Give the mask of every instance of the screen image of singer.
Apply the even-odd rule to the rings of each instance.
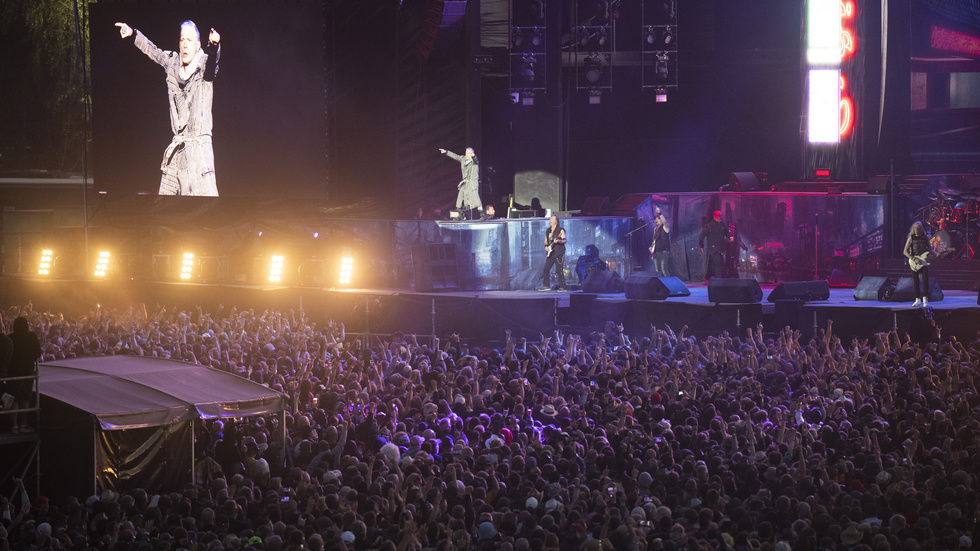
[[[92,92],[92,125],[93,175],[99,189],[115,197],[135,195],[156,195],[162,191],[161,174],[167,155],[177,159],[183,149],[188,153],[180,161],[183,170],[195,162],[190,153],[194,140],[205,141],[210,130],[214,180],[219,197],[301,197],[317,191],[323,184],[326,171],[325,151],[323,9],[317,2],[293,2],[285,10],[281,4],[254,2],[218,3],[183,3],[161,2],[93,3],[90,8]],[[180,103],[180,89],[169,85],[161,60],[141,51],[137,36],[142,36],[163,52],[179,52],[183,22],[192,20],[198,28],[202,52],[207,52],[212,29],[221,35],[216,75],[205,77],[211,86],[211,124],[191,136],[177,128],[188,109],[169,105]],[[187,99],[191,117],[207,115],[194,99]],[[133,30],[133,37],[122,37],[116,23],[124,23]]]

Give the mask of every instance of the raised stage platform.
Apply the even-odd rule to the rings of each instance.
[[[980,310],[976,291],[946,291],[944,301],[932,303],[929,311],[903,303],[854,300],[852,287],[831,287],[830,300],[809,302],[784,301],[741,304],[713,303],[708,300],[708,287],[702,283],[688,286],[692,295],[659,301],[627,299],[624,294],[588,294],[579,292],[494,291],[417,293],[410,290],[376,289],[335,290],[303,287],[270,287],[165,283],[115,283],[84,281],[55,281],[20,278],[0,279],[0,299],[4,305],[24,304],[31,299],[36,309],[79,316],[97,303],[109,308],[127,308],[131,304],[142,302],[193,311],[199,305],[207,311],[216,312],[222,307],[293,310],[302,308],[319,324],[331,319],[345,323],[349,332],[383,334],[398,332],[445,337],[456,332],[466,341],[492,344],[502,339],[505,329],[533,341],[558,329],[581,334],[602,330],[606,321],[624,324],[629,334],[637,338],[648,335],[651,324],[661,328],[666,324],[677,330],[686,324],[696,336],[716,335],[723,331],[744,335],[747,329],[761,323],[768,334],[786,326],[801,330],[804,340],[812,336],[814,327],[824,328],[828,319],[834,320],[834,331],[847,342],[853,337],[869,337],[896,327],[900,334],[928,335],[931,327],[937,327],[944,338],[953,336],[961,340],[975,340],[980,330]],[[761,285],[766,298],[775,286]]]

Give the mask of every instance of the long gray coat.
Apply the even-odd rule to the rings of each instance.
[[[462,180],[458,184],[458,193],[456,203],[456,208],[483,208],[479,194],[479,166],[476,161],[476,157],[470,158],[448,151],[444,154],[460,163]]]
[[[161,169],[163,173],[159,194],[210,196],[218,196],[214,172],[214,158],[211,140],[212,122],[213,80],[217,73],[217,64],[220,53],[220,45],[195,62],[199,64],[186,82],[182,82],[178,72],[181,65],[179,52],[161,50],[138,31],[134,31],[135,45],[152,60],[162,66],[166,74],[171,124],[174,135],[164,154]]]

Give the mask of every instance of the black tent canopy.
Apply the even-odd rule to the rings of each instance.
[[[39,365],[39,386],[41,398],[41,485],[45,494],[54,496],[91,494],[98,490],[142,487],[151,490],[170,490],[190,481],[194,466],[194,427],[198,419],[214,419],[283,413],[288,402],[286,395],[230,373],[191,363],[137,356],[107,356],[66,359]]]

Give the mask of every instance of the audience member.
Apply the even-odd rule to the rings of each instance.
[[[350,336],[342,324],[315,325],[303,313],[218,308],[215,314],[139,306],[118,313],[96,308],[79,318],[10,307],[0,316],[34,326],[46,361],[88,355],[129,354],[178,359],[232,372],[290,395],[292,407],[282,427],[278,418],[253,417],[204,423],[197,436],[198,469],[194,484],[160,496],[141,489],[73,497],[52,504],[19,488],[11,501],[2,503],[9,548],[247,551],[356,549],[663,550],[694,549],[972,549],[979,504],[980,400],[976,386],[980,341],[918,344],[893,332],[845,344],[828,327],[807,343],[790,329],[767,335],[759,325],[743,338],[726,334],[699,340],[666,326],[632,337],[613,324],[589,336],[556,334],[534,343],[505,334],[502,344],[465,342],[457,336],[422,344],[414,335]]]

